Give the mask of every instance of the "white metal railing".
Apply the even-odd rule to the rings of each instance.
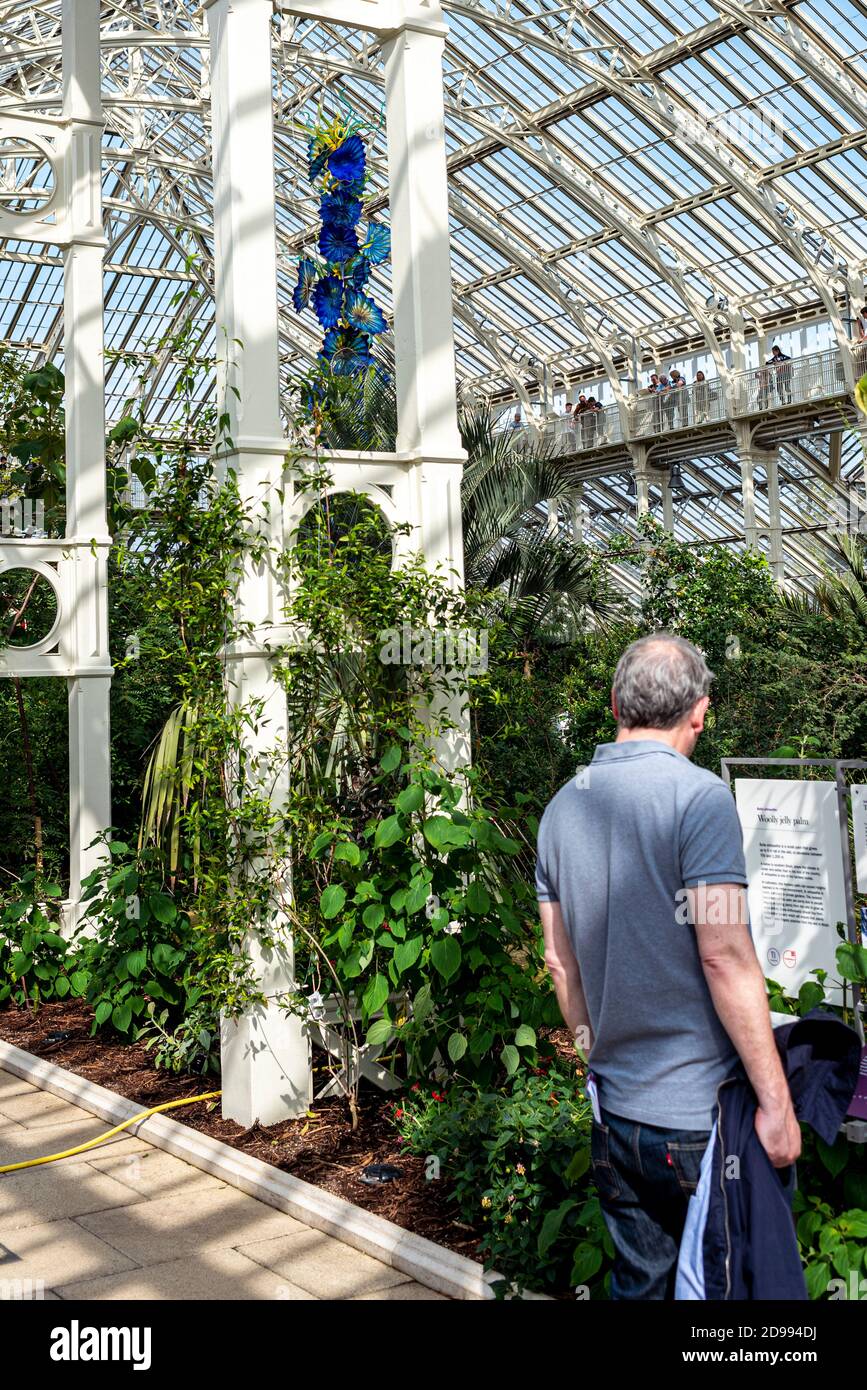
[[[610,405],[597,410],[567,415],[545,421],[542,427],[542,436],[557,455],[569,454],[623,442],[622,423],[619,408],[615,405]]]
[[[702,382],[695,382],[681,387],[654,393],[644,391],[630,402],[630,425],[632,437],[641,438],[658,435],[672,430],[724,420],[726,415],[724,386],[718,378]]]
[[[766,362],[744,372],[734,374],[732,381],[734,414],[758,413],[784,406],[824,399],[844,394],[846,390],[845,375],[841,350],[835,348],[779,362]]]

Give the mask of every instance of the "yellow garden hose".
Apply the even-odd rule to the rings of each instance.
[[[218,1098],[222,1092],[218,1090],[213,1092],[194,1097],[176,1100],[156,1106],[135,1115],[96,1138],[62,1152],[16,1163],[0,1166],[0,1174],[7,1173],[49,1163],[75,1155],[100,1145],[137,1122],[157,1113],[193,1103]]]

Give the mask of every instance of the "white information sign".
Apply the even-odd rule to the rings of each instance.
[[[753,938],[764,973],[779,983],[788,994],[795,994],[816,968],[826,969],[830,978],[836,978],[837,923],[847,919],[836,783],[803,780],[735,779],[736,802],[743,833],[748,881],[748,897]],[[841,991],[828,983],[827,996],[830,1002],[840,1002]]]
[[[856,885],[858,893],[867,893],[867,786],[851,785],[851,799],[856,871]]]

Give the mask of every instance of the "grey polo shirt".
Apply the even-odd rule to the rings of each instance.
[[[717,1086],[732,1068],[737,1056],[716,1014],[700,962],[694,928],[688,923],[684,888],[717,883],[747,884],[741,832],[733,797],[718,777],[696,766],[665,743],[652,740],[629,740],[598,746],[589,768],[561,788],[546,808],[538,835],[537,892],[540,901],[559,901],[580,970],[595,1041],[589,1061],[598,1080],[601,1107],[625,1118],[666,1128],[709,1130]]]

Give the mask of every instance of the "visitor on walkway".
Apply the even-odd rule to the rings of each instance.
[[[664,426],[668,430],[673,429],[676,404],[673,384],[669,376],[663,373],[659,379],[659,385]]]
[[[670,375],[670,385],[672,389],[672,423],[674,418],[675,407],[678,415],[678,424],[682,427],[688,424],[688,404],[689,398],[687,393],[679,394],[686,386],[685,379],[678,369],[673,369]]]
[[[596,442],[597,424],[597,415],[600,408],[597,403],[594,396],[587,397],[586,408],[582,420],[582,427],[583,443],[585,448],[593,448]]]
[[[867,342],[867,305],[864,305],[858,315],[856,321],[857,340],[860,342]]]
[[[792,404],[792,369],[790,357],[784,354],[778,345],[774,345],[766,365],[773,369],[773,378],[778,399],[781,403]]]
[[[771,369],[766,366],[759,368],[755,375],[756,383],[756,402],[758,410],[766,410],[769,405],[771,386]]]
[[[538,834],[537,884],[548,965],[564,1020],[588,1058],[588,1096],[594,1108],[591,1147],[594,1178],[615,1250],[610,1297],[633,1300],[671,1298],[688,1200],[695,1191],[714,1119],[718,1087],[741,1061],[756,1096],[755,1133],[774,1167],[786,1167],[800,1155],[800,1133],[772,1032],[762,970],[751,941],[744,888],[746,877],[740,827],[732,795],[719,778],[689,761],[705,722],[712,676],[700,651],[684,640],[661,632],[627,647],[616,668],[610,704],[618,727],[616,741],[598,746],[591,762],[557,793],[545,811]]]
[[[697,371],[693,388],[694,415],[695,423],[700,424],[707,422],[709,415],[709,390],[705,375],[702,371]]]

